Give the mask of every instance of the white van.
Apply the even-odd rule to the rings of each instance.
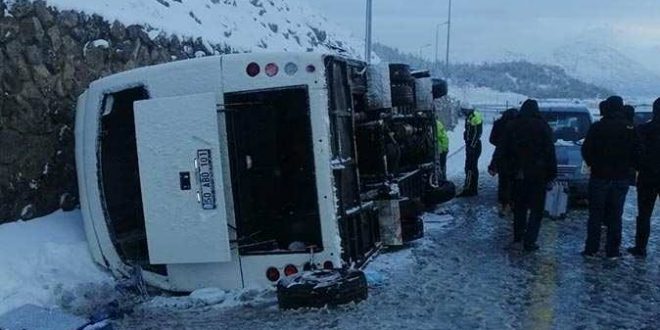
[[[363,263],[379,244],[378,211],[374,205],[361,200],[354,139],[354,113],[364,104],[365,64],[337,56],[308,53],[258,53],[200,58],[132,70],[95,81],[79,98],[76,122],[76,154],[81,204],[86,233],[94,259],[118,276],[127,276],[134,268],[140,268],[147,283],[166,290],[186,292],[205,287],[235,288],[273,285],[281,277],[312,268],[339,268],[347,263]]]

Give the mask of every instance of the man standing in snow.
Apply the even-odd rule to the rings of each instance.
[[[514,179],[505,157],[502,157],[502,148],[503,144],[509,124],[517,117],[518,113],[517,109],[511,108],[502,113],[501,118],[497,119],[493,126],[489,140],[492,145],[496,147],[490,164],[488,170],[491,176],[498,175],[498,193],[499,215],[503,216],[511,210],[512,200],[512,192]]]
[[[660,197],[660,97],[653,103],[653,121],[639,126],[637,130],[643,146],[639,164],[639,174],[637,182],[638,204],[638,215],[636,225],[636,245],[627,251],[638,257],[645,257],[647,252],[646,249],[650,234],[650,222],[656,200]]]
[[[436,131],[438,148],[439,158],[439,165],[441,173],[440,176],[442,180],[447,180],[447,171],[446,166],[449,147],[449,140],[444,124],[438,118],[436,121]]]
[[[528,100],[523,103],[517,118],[509,125],[503,147],[503,156],[507,161],[514,176],[514,244],[524,243],[523,247],[525,251],[532,252],[539,248],[536,243],[539,233],[544,210],[546,190],[547,185],[557,177],[557,162],[551,129],[540,113],[537,101],[533,100]]]
[[[589,186],[589,215],[586,241],[583,256],[592,258],[598,252],[600,244],[601,224],[607,223],[607,237],[606,254],[608,258],[619,258],[621,241],[623,208],[629,188],[629,176],[631,168],[637,167],[640,148],[639,142],[632,124],[625,120],[623,98],[614,95],[606,100],[604,118],[593,124],[589,130],[582,147],[583,158],[591,170]]]
[[[483,130],[483,118],[481,113],[475,110],[472,106],[467,105],[462,107],[462,111],[466,118],[465,121],[464,140],[466,145],[466,156],[465,169],[466,177],[463,192],[457,196],[459,197],[472,197],[478,195],[478,182],[479,176],[478,161],[482,151],[481,137]]]

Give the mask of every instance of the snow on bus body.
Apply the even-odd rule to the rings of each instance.
[[[311,125],[316,193],[322,247],[311,255],[318,268],[326,264],[341,265],[341,244],[335,208],[337,197],[333,184],[327,90],[324,61],[328,56],[310,53],[262,53],[208,57],[141,68],[114,75],[95,81],[79,99],[76,123],[76,156],[83,217],[91,254],[96,262],[107,267],[118,277],[128,276],[134,263],[142,266],[144,279],[150,284],[170,291],[190,291],[206,287],[233,288],[267,286],[274,284],[266,275],[279,277],[290,264],[300,271],[310,260],[310,251],[298,251],[240,255],[237,242],[235,203],[232,185],[230,156],[228,152],[227,112],[234,111],[224,98],[233,94],[237,100],[246,91],[281,91],[289,88],[305,91]],[[210,175],[209,171],[202,172],[198,157],[208,156],[213,169],[210,190],[200,186],[199,174]],[[201,202],[198,193],[215,192],[215,202]],[[126,154],[114,154],[127,148]],[[142,216],[145,225],[140,229]]]

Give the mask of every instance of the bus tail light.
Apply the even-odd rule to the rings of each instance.
[[[253,77],[257,76],[260,72],[260,67],[257,63],[253,62],[249,64],[246,69],[246,73],[251,77]]]
[[[326,270],[330,270],[334,269],[334,263],[333,265],[332,261],[325,261],[323,265],[323,268]]]
[[[266,272],[266,276],[271,282],[275,282],[279,280],[280,276],[280,273],[278,269],[274,267],[269,267]]]
[[[309,73],[314,73],[316,71],[316,67],[313,65],[311,64],[306,67],[306,71]]]
[[[279,70],[279,67],[274,63],[268,63],[265,68],[265,72],[267,76],[272,77],[278,74]]]
[[[298,270],[296,266],[289,264],[291,265],[287,265],[284,269],[284,272],[285,276],[290,276],[294,274],[298,273]]]

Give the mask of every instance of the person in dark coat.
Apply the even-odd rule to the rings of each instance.
[[[623,115],[626,121],[633,126],[633,130],[635,130],[635,134],[637,135],[637,131],[635,125],[635,113],[636,111],[633,105],[625,105],[623,109]],[[637,171],[633,168],[631,168],[629,172],[629,185],[633,187],[636,185],[636,181]]]
[[[600,244],[601,227],[602,223],[607,223],[607,237],[606,254],[608,258],[619,258],[620,252],[623,207],[629,188],[629,176],[631,169],[637,166],[640,149],[640,145],[633,126],[625,117],[623,99],[617,96],[607,98],[604,118],[592,125],[589,130],[582,147],[582,156],[586,163],[591,169],[589,188],[589,216],[585,248],[582,254],[586,257],[593,257],[598,252]]]
[[[499,215],[503,216],[511,210],[512,200],[512,194],[514,179],[507,162],[505,158],[501,156],[502,150],[502,146],[504,142],[508,125],[518,116],[518,109],[512,108],[502,113],[502,116],[494,122],[489,141],[495,148],[495,150],[490,164],[488,170],[491,176],[498,175],[498,191]]]
[[[557,162],[551,128],[541,115],[537,101],[533,100],[526,100],[522,105],[518,117],[508,125],[506,138],[503,147],[503,156],[508,162],[514,177],[513,201],[514,205],[514,244],[523,243],[524,250],[530,252],[539,248],[536,243],[539,233],[545,204],[546,188],[549,183],[555,180],[557,173]]]
[[[470,106],[466,106],[462,111],[466,117],[465,122],[464,139],[466,147],[466,156],[465,169],[466,177],[463,191],[456,197],[472,197],[478,195],[478,187],[479,173],[478,164],[479,158],[482,152],[482,147],[481,138],[483,130],[483,115]]]
[[[628,252],[639,257],[645,257],[647,253],[646,249],[650,234],[650,222],[656,200],[660,197],[660,97],[653,103],[653,120],[638,127],[637,131],[643,147],[639,163],[639,174],[637,182],[638,204],[638,215],[636,225],[636,233],[635,246],[628,249]]]
[[[634,106],[630,105],[625,105],[623,109],[624,109],[624,115],[625,119],[634,125],[634,119],[636,110],[635,110]]]
[[[599,104],[599,112],[601,119],[605,116],[606,108],[606,101],[601,101]]]

